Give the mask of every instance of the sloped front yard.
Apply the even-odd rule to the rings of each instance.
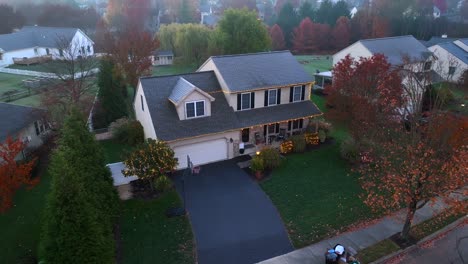
[[[287,156],[285,163],[279,168],[274,171],[271,178],[260,185],[269,196],[279,211],[288,229],[289,235],[295,247],[299,248],[316,242],[350,225],[370,216],[370,212],[358,196],[362,192],[357,180],[357,175],[351,173],[349,168],[345,161],[341,159],[339,152],[339,144],[334,144],[312,151],[301,154],[295,154]]]

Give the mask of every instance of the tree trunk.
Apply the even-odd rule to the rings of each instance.
[[[151,178],[152,179],[148,179],[150,187],[152,192],[154,192],[154,190],[153,179]]]
[[[417,208],[417,201],[412,201],[409,205],[407,211],[406,219],[402,231],[400,235],[402,239],[407,240],[409,235],[409,232],[411,228],[413,218]]]

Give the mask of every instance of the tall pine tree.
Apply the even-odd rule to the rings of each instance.
[[[40,260],[50,264],[69,263],[115,263],[115,250],[112,229],[118,209],[117,195],[112,183],[110,172],[105,165],[102,151],[92,135],[87,131],[83,117],[74,109],[65,122],[58,148],[53,155],[49,170],[52,177],[51,192],[48,198],[43,225],[42,235],[39,248],[39,256]]]

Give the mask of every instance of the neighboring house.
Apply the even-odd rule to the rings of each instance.
[[[443,35],[440,37],[432,37],[427,41],[420,41],[422,44],[429,48],[429,47],[442,43],[447,42],[451,42],[457,40],[456,38],[448,38],[448,36],[447,35]]]
[[[20,138],[25,142],[27,142],[26,152],[34,149],[43,144],[43,136],[45,136],[49,130],[49,125],[43,118],[44,114],[41,109],[5,103],[0,103],[0,141],[4,142],[8,136],[15,138]]]
[[[4,34],[0,35],[0,65],[10,65],[14,63],[14,59],[20,60],[26,58],[30,59],[45,56],[55,59],[65,58],[64,56],[72,57],[85,56],[89,56],[94,54],[94,42],[84,33],[80,29],[74,28],[43,27],[35,26],[27,26],[16,32],[9,34]]]
[[[156,51],[153,53],[152,60],[152,65],[155,66],[168,65],[172,65],[173,63],[173,61],[174,55],[172,51],[162,50],[160,51]]]
[[[146,137],[166,141],[172,147],[179,162],[178,169],[187,167],[187,154],[195,165],[199,165],[232,158],[244,154],[254,153],[266,144],[271,144],[286,136],[301,132],[307,127],[310,118],[321,115],[320,110],[310,101],[312,78],[288,51],[238,55],[218,56],[211,57],[194,73],[166,76],[140,78],[134,103],[135,116],[142,124]]]
[[[204,15],[202,22],[201,22],[202,24],[212,28],[216,26],[220,18],[218,15],[214,14]]]
[[[423,93],[427,85],[441,81],[441,76],[434,71],[433,68],[436,58],[430,50],[426,48],[423,44],[412,36],[401,36],[384,38],[368,39],[358,41],[344,49],[333,55],[333,67],[340,61],[348,55],[357,60],[362,57],[369,58],[377,54],[382,54],[386,56],[387,60],[393,67],[398,69],[402,78],[402,83],[405,88],[405,93],[413,98],[418,98],[421,103]],[[413,105],[407,105],[405,110],[409,112],[413,111]]]
[[[439,73],[443,78],[453,82],[457,82],[465,71],[468,70],[468,38],[460,39],[453,41],[441,43],[429,47],[429,51],[430,49],[438,59],[438,63],[433,66],[433,69]]]

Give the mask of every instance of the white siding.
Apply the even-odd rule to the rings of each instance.
[[[144,93],[140,83],[139,83],[137,88],[137,92],[134,101],[134,107],[135,115],[136,119],[140,122],[143,127],[145,136],[145,138],[148,138],[157,139],[152,119],[150,115],[150,114]],[[141,98],[143,98],[143,109],[141,102]]]
[[[428,49],[433,52],[436,57],[439,58],[437,62],[433,64],[433,70],[437,72],[443,78],[453,82],[457,82],[460,78],[463,72],[468,69],[468,65],[438,45],[433,46]],[[448,75],[450,65],[456,68],[455,73],[451,76]]]
[[[357,42],[333,55],[333,66],[334,66],[348,55],[349,55],[353,58],[358,59],[361,57],[371,57],[372,53],[365,47],[359,42]]]
[[[34,53],[34,48],[29,48],[27,49],[26,49],[11,51],[4,53],[2,57],[2,60],[0,60],[0,65],[9,65],[13,64],[13,58],[22,58],[26,57],[28,58],[37,56],[41,56],[40,55],[36,55],[35,51]]]
[[[207,116],[211,116],[211,100],[201,93],[197,91],[194,91],[184,99],[184,101],[179,104],[176,108],[176,110],[178,114],[180,120],[185,120],[186,118],[185,107],[185,103],[188,102],[195,101],[199,101],[203,100],[205,103],[205,117]],[[204,117],[199,117],[202,118]]]

